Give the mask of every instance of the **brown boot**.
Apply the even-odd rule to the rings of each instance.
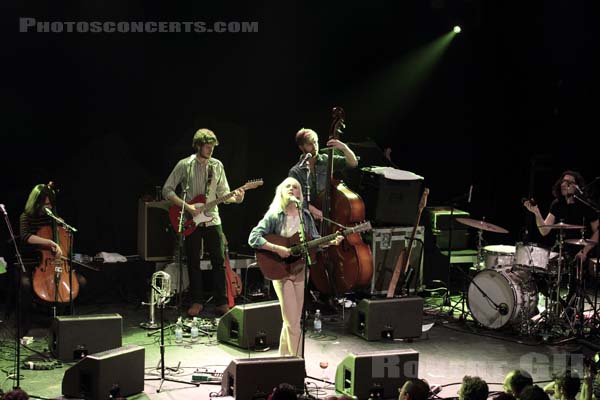
[[[229,304],[221,304],[223,305],[216,306],[215,311],[216,314],[220,316],[223,315],[229,311],[230,309],[228,305]]]
[[[192,317],[197,317],[201,313],[203,309],[203,305],[199,303],[193,303],[191,307],[187,310],[188,315]]]

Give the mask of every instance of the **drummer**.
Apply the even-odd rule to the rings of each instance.
[[[568,224],[584,226],[586,233],[592,233],[589,241],[584,242],[585,246],[579,246],[572,252],[578,260],[584,262],[587,258],[588,254],[598,242],[598,227],[599,223],[597,213],[591,208],[576,199],[575,195],[584,196],[582,190],[585,185],[584,179],[579,172],[568,170],[563,172],[553,186],[553,194],[555,198],[551,204],[549,212],[544,220],[537,205],[534,201],[528,200],[524,202],[524,206],[535,215],[536,221],[539,231],[542,236],[548,235],[552,229],[545,226],[555,224],[561,222]],[[577,229],[566,229],[563,234],[566,239],[571,238],[576,239],[581,237],[581,231]]]

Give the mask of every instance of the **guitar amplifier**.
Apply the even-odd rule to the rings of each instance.
[[[171,225],[168,212],[170,204],[169,201],[158,201],[146,202],[139,199],[138,208],[138,234],[137,238],[138,248],[138,254],[146,261],[167,261],[172,259],[177,239],[174,231]]]
[[[371,248],[373,263],[373,273],[370,290],[370,294],[375,295],[387,294],[388,286],[400,254],[408,245],[413,227],[389,227],[385,228],[374,228],[372,232]],[[410,263],[416,273],[410,288],[416,288],[417,292],[422,290],[423,284],[423,242],[425,238],[425,228],[418,225],[415,235]]]

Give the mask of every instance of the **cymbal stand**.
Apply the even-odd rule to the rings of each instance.
[[[584,262],[580,259],[576,266],[576,277],[575,282],[576,288],[575,292],[569,300],[568,306],[573,308],[573,312],[570,314],[574,321],[569,321],[574,333],[581,338],[584,334],[585,315],[584,315],[586,300],[593,308],[593,314],[591,318],[594,322],[598,320],[598,315],[595,304],[587,294],[584,276]]]

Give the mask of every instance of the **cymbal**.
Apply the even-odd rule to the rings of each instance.
[[[463,224],[477,229],[498,233],[509,233],[509,231],[503,228],[493,224],[483,221],[473,219],[469,218],[456,218],[456,222],[457,221]]]
[[[561,222],[551,225],[547,225],[537,226],[542,228],[557,229],[583,229],[584,227],[585,226],[568,224]]]
[[[593,244],[598,244],[596,243],[598,242],[590,240],[581,238],[579,239],[566,239],[565,242],[570,244],[575,245],[585,246]]]

